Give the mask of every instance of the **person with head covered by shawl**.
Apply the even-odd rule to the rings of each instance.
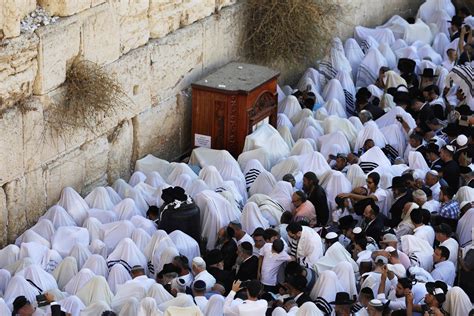
[[[356,96],[356,108],[359,113],[363,110],[369,111],[372,115],[373,119],[376,120],[385,114],[385,112],[379,107],[371,103],[370,100],[372,96],[372,94],[367,88],[363,87],[357,91]]]

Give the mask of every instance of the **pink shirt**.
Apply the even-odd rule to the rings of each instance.
[[[311,219],[316,218],[316,213],[314,205],[308,200],[307,201],[301,204],[295,211],[295,217],[305,217],[311,220]]]

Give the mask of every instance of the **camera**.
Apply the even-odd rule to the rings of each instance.
[[[36,298],[37,303],[38,307],[42,307],[46,306],[50,304],[48,300],[47,300],[45,295],[43,294],[39,294],[41,295],[37,295]]]

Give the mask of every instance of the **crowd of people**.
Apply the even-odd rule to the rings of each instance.
[[[0,250],[0,315],[144,316],[167,315],[245,316],[318,315],[394,315],[474,315],[474,163],[474,115],[474,18],[467,8],[455,8],[450,0],[426,0],[412,20],[395,16],[382,26],[372,29],[359,26],[345,44],[335,37],[327,57],[305,72],[297,86],[278,88],[278,127],[263,124],[247,137],[244,150],[237,160],[224,150],[195,148],[188,163],[170,163],[150,155],[138,161],[130,181],[117,180],[112,187],[98,187],[84,198],[71,188],[63,188],[60,200],[12,244]]]

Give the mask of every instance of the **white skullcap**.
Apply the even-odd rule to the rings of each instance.
[[[197,265],[196,266],[205,268],[206,266],[206,264],[203,258],[201,257],[194,257],[192,261],[193,265]]]
[[[394,252],[396,249],[394,247],[388,246],[390,247],[386,247],[385,250],[387,252]]]
[[[356,234],[360,234],[362,232],[362,228],[360,227],[356,227],[353,229],[353,233]]]
[[[326,234],[325,239],[331,240],[329,239],[334,239],[338,238],[338,235],[334,232],[330,232]]]
[[[467,144],[468,140],[466,136],[462,134],[457,137],[456,142],[459,146],[465,146]]]
[[[430,174],[435,176],[439,176],[439,173],[435,170],[432,169],[428,171],[429,174],[430,172]]]

